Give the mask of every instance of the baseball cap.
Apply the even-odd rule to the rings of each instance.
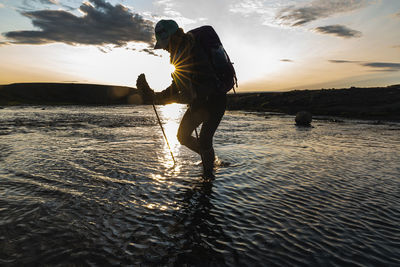
[[[179,28],[178,24],[173,20],[161,20],[156,24],[155,29],[156,43],[154,49],[156,49],[167,48],[170,38]]]

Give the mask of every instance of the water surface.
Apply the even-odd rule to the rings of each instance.
[[[216,180],[208,183],[202,180],[200,158],[177,142],[175,133],[186,106],[171,105],[157,107],[178,164],[174,165],[151,106],[83,107],[14,107],[0,110],[0,265],[8,266],[73,264],[99,266],[105,265],[218,266],[301,266],[305,265],[334,266],[400,266],[400,124],[381,124],[359,121],[332,122],[327,120],[314,121],[314,128],[296,128],[292,116],[264,113],[227,112],[215,136],[215,148],[221,164],[216,171]]]

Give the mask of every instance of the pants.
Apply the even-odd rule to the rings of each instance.
[[[213,139],[214,134],[225,112],[227,98],[225,93],[221,95],[210,95],[207,100],[194,103],[185,113],[182,119],[178,130],[177,137],[181,144],[196,152],[202,156],[203,166],[205,168],[209,168],[213,166],[214,162]],[[202,123],[199,139],[198,141],[197,138],[192,136],[193,131]],[[212,166],[210,165],[212,160]]]

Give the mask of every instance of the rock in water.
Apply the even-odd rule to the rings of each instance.
[[[312,116],[310,112],[305,111],[301,111],[296,114],[296,118],[295,119],[296,125],[301,126],[310,126],[312,121]]]

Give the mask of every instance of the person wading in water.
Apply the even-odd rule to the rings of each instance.
[[[177,137],[180,143],[199,154],[202,160],[204,178],[214,178],[214,167],[215,155],[213,147],[213,136],[225,112],[227,98],[226,93],[236,84],[236,76],[232,65],[217,35],[211,26],[204,26],[185,33],[174,20],[160,20],[155,27],[156,44],[154,49],[164,49],[170,53],[170,61],[176,68],[172,75],[173,81],[167,89],[155,95],[156,99],[170,102],[175,101],[190,104],[182,119],[178,130]],[[202,125],[199,137],[191,136],[200,123]],[[139,79],[145,79],[144,74],[138,77],[138,84],[142,83]]]

